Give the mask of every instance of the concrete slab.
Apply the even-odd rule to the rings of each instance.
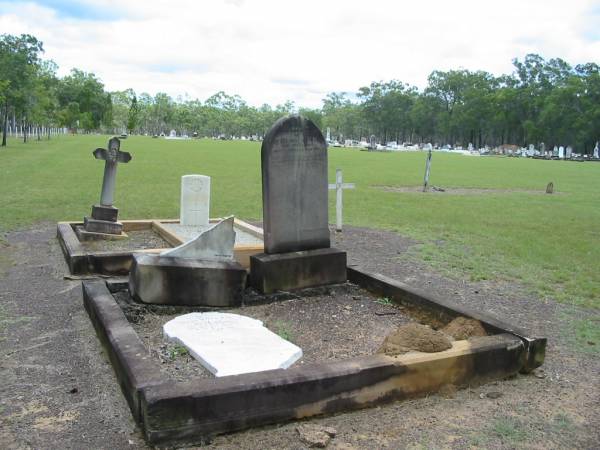
[[[297,346],[285,340],[265,327],[261,321],[236,314],[213,312],[201,313],[196,312],[183,315],[166,323],[163,328],[165,338],[174,341],[187,348],[192,356],[217,377],[258,372],[276,369],[286,369],[302,357],[302,350]]]

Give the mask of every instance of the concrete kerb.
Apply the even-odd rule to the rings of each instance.
[[[394,280],[353,267],[348,267],[349,280],[374,293],[383,291],[395,301],[412,303],[433,313],[454,317],[461,315],[481,320],[487,329],[498,334],[474,341],[456,341],[450,350],[433,354],[413,353],[394,357],[375,355],[281,370],[212,379],[196,379],[185,382],[177,382],[161,374],[158,365],[149,358],[149,353],[123,314],[104,281],[87,281],[83,283],[84,305],[108,354],[122,389],[134,416],[151,444],[168,444],[192,442],[208,435],[281,421],[366,407],[381,403],[430,393],[449,383],[460,386],[508,376],[543,362],[546,338],[529,338],[524,331],[515,329],[509,325],[410,288]]]

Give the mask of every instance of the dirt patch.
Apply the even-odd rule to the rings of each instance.
[[[171,248],[172,246],[158,234],[151,230],[140,230],[136,231],[131,231],[127,232],[128,238],[117,240],[95,240],[81,241],[83,248],[88,252],[111,251],[128,251],[161,248]]]
[[[436,331],[427,326],[415,323],[410,323],[400,327],[385,338],[383,343],[377,352],[392,356],[398,355],[413,351],[432,353],[443,351],[453,347],[447,336],[443,332]]]
[[[301,423],[335,428],[338,433],[327,448],[360,448],[395,449],[399,448],[582,449],[597,448],[600,441],[600,393],[596,374],[600,373],[600,353],[574,346],[574,321],[595,322],[600,319],[600,310],[578,308],[534,297],[514,283],[480,282],[445,277],[407,255],[415,242],[395,232],[347,226],[342,233],[332,233],[332,245],[348,252],[348,262],[387,276],[429,293],[487,313],[516,326],[527,327],[534,335],[549,337],[546,359],[541,371],[456,391],[452,397],[436,395],[396,402],[362,410],[261,427],[214,437],[210,448],[228,449],[287,448],[304,448],[296,429]],[[0,279],[0,325],[0,449],[44,448],[48,449],[85,448],[148,449],[133,420],[112,368],[82,305],[81,283],[62,279],[68,271],[56,235],[56,223],[47,223],[25,230],[8,233],[5,237],[8,246],[1,249],[12,262]],[[52,431],[34,427],[38,417],[60,417],[63,411],[75,411],[79,414]],[[325,300],[314,304],[326,315],[336,314]],[[349,341],[346,348],[361,344],[358,336],[355,343]],[[280,317],[285,317],[286,308],[281,306]],[[331,333],[338,331],[331,325]]]
[[[546,186],[538,190],[512,189],[491,189],[469,188],[437,187],[431,185],[427,192],[423,192],[423,186],[393,186],[373,185],[372,187],[388,192],[407,193],[433,194],[446,195],[489,195],[512,194],[546,194]],[[555,192],[552,195],[560,194],[561,193]]]
[[[457,317],[447,325],[441,329],[441,331],[457,340],[464,340],[473,337],[478,337],[487,336],[487,334],[481,323],[477,320],[464,317]]]
[[[318,362],[338,360],[374,354],[388,335],[400,326],[416,320],[404,307],[393,304],[388,299],[378,298],[356,286],[348,283],[331,287],[304,290],[286,295],[282,299],[275,296],[261,296],[249,288],[245,295],[245,307],[227,309],[226,311],[260,320],[272,331],[302,348],[303,356],[294,366]],[[186,353],[182,354],[174,344],[165,342],[162,332],[162,325],[180,315],[197,310],[206,312],[207,308],[150,307],[133,303],[126,290],[114,294],[125,314],[149,351],[150,355],[158,361],[163,372],[180,381],[193,376],[212,377],[210,373]]]

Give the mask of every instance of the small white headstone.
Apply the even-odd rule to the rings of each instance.
[[[173,341],[187,348],[191,355],[200,362],[203,366],[217,377],[242,374],[277,369],[286,369],[302,357],[302,350],[295,345],[283,339],[263,326],[261,321],[244,316],[228,313],[211,312],[203,313],[194,312],[180,316],[166,323],[163,327],[163,332],[166,339]]]
[[[564,157],[564,147],[562,146],[560,146],[558,150],[558,155],[559,159],[563,159]]]
[[[210,177],[202,175],[184,175],[181,180],[180,224],[187,226],[207,226],[209,222],[210,188]]]
[[[600,149],[599,144],[597,141],[593,151],[593,157],[597,159],[600,158],[600,154],[599,156]]]
[[[176,131],[173,129],[172,129],[169,134],[169,137],[173,137],[172,138],[176,137]]]

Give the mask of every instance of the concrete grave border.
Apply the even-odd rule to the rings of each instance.
[[[166,249],[152,249],[125,251],[101,251],[93,252],[85,250],[75,231],[75,226],[82,226],[83,222],[59,222],[57,226],[57,236],[72,275],[90,274],[94,273],[113,276],[128,275],[132,261],[132,254],[136,252],[159,253]],[[147,220],[121,220],[124,232],[131,231],[152,230],[173,246],[177,246],[183,243],[184,239],[166,228],[162,223],[179,223],[176,219],[161,220],[155,219]],[[234,250],[235,259],[244,267],[249,268],[249,256],[264,252],[264,247],[259,245],[235,245]],[[233,226],[262,239],[263,234],[261,229],[236,218]],[[210,219],[211,224],[221,219]]]
[[[544,362],[546,338],[534,337],[530,333],[473,310],[410,287],[380,274],[370,273],[357,267],[348,267],[348,280],[378,295],[384,294],[394,302],[424,312],[435,320],[464,316],[480,320],[488,332],[497,334],[473,341],[455,341],[451,349],[434,354],[412,353],[394,357],[379,354],[338,361],[311,364],[306,366],[212,379],[198,378],[179,383],[162,374],[108,289],[119,290],[122,286],[117,282],[97,280],[83,282],[83,303],[114,368],[117,378],[134,417],[148,442],[155,445],[185,444],[216,434],[277,422],[356,409],[435,392],[445,385],[452,384],[462,386],[503,378],[519,372],[529,372]]]

